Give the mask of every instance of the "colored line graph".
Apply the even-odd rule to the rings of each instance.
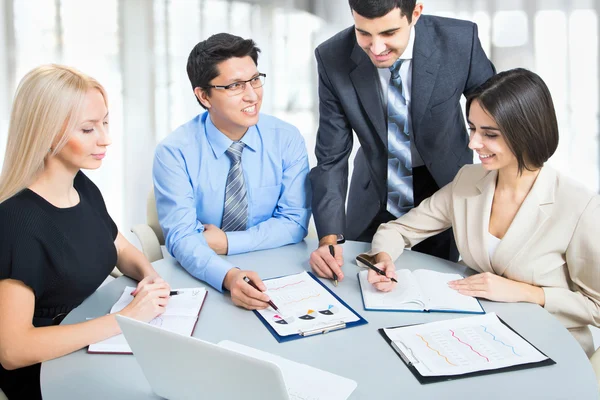
[[[310,298],[315,298],[320,296],[321,295],[319,292],[319,294],[312,296],[305,297],[298,300],[296,300],[289,302],[288,302],[283,305],[290,305],[288,304],[297,303],[306,300]]]
[[[271,288],[267,290],[271,291],[275,291],[291,286],[297,285],[306,281],[302,280],[301,281],[284,285],[276,288]]]
[[[490,362],[489,358],[483,355],[474,349],[473,348],[470,344],[464,342],[459,338],[456,336],[454,331],[450,329],[449,331],[451,332],[452,337],[453,337],[461,343],[469,347],[470,349],[481,357],[485,359],[486,359],[487,362]]]
[[[417,334],[416,334],[424,343],[425,341],[426,346],[430,349],[436,352],[440,357],[444,358],[447,363],[453,366],[457,366],[456,365],[450,362],[447,357],[443,355],[437,350],[431,347],[429,344],[421,335]]]
[[[484,329],[484,332],[492,336],[493,340],[498,342],[502,344],[507,347],[511,348],[512,352],[517,356],[521,357],[517,352],[516,354],[514,347],[505,343],[502,341],[496,338],[496,336],[487,330],[487,327],[483,325],[480,326]]]

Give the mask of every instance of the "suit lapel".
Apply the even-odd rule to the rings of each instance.
[[[470,253],[477,265],[481,268],[482,272],[492,272],[492,269],[487,248],[487,235],[492,204],[495,188],[497,175],[497,171],[491,171],[475,184],[480,195],[468,197],[466,201],[467,210],[466,214],[467,224],[467,242]]]
[[[529,247],[529,242],[534,238],[537,233],[543,229],[546,222],[549,219],[554,198],[556,178],[556,172],[548,167],[543,167],[540,172],[530,192],[523,202],[505,235],[499,244],[492,259],[495,273],[502,276],[510,266],[516,256],[525,249]]]
[[[420,19],[415,26],[415,40],[413,52],[412,78],[411,99],[411,115],[413,132],[419,132],[419,126],[423,117],[433,90],[435,84],[440,63],[440,53],[429,29]]]
[[[363,50],[355,43],[351,56],[352,61],[356,62],[356,66],[350,73],[350,78],[357,93],[357,96],[365,111],[368,117],[385,146],[387,147],[387,129],[383,104],[378,90],[379,86],[377,70]]]

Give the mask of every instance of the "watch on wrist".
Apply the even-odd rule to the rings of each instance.
[[[341,244],[345,243],[345,238],[343,234],[338,234],[336,235],[337,237],[337,244]]]

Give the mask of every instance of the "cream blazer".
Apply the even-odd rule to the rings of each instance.
[[[548,166],[543,167],[506,233],[490,261],[486,238],[498,171],[487,171],[480,165],[467,165],[460,170],[454,180],[408,213],[394,221],[381,225],[373,239],[371,255],[384,251],[390,254],[393,260],[397,259],[406,247],[412,247],[427,238],[452,227],[458,248],[464,264],[478,272],[489,272],[517,281],[523,282],[543,288],[545,295],[545,308],[559,319],[580,343],[589,356],[593,353],[593,341],[588,325],[600,326],[600,197]]]

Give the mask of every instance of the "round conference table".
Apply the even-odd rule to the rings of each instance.
[[[359,269],[354,260],[356,255],[367,250],[370,244],[348,241],[343,245],[345,261],[343,268],[345,278],[335,288],[331,281],[324,280],[325,284],[368,321],[368,324],[279,344],[253,312],[236,307],[227,294],[222,294],[188,274],[173,258],[167,257],[154,263],[154,267],[173,288],[207,286],[208,294],[192,336],[215,343],[226,339],[269,352],[355,380],[359,384],[349,399],[467,399],[471,398],[500,399],[598,399],[598,388],[592,367],[581,347],[557,319],[537,305],[525,303],[498,303],[481,300],[485,312],[494,312],[516,331],[557,363],[551,366],[479,376],[424,385],[420,384],[378,332],[378,328],[421,323],[465,316],[461,314],[435,313],[409,313],[364,311],[357,276]],[[156,398],[133,355],[87,354],[86,348],[65,356],[43,363],[41,370],[41,386],[44,399],[141,399]],[[275,249],[226,257],[229,261],[243,269],[256,270],[263,279],[310,270],[308,259],[317,244],[316,240],[307,240],[298,244]],[[136,284],[131,278],[121,277],[100,288],[67,316],[62,324],[76,323],[106,314],[120,296],[125,286]],[[464,266],[415,252],[405,251],[396,263],[397,268],[419,269],[423,268],[444,272],[454,272],[468,275],[473,272]],[[197,360],[208,363],[212,360]]]

